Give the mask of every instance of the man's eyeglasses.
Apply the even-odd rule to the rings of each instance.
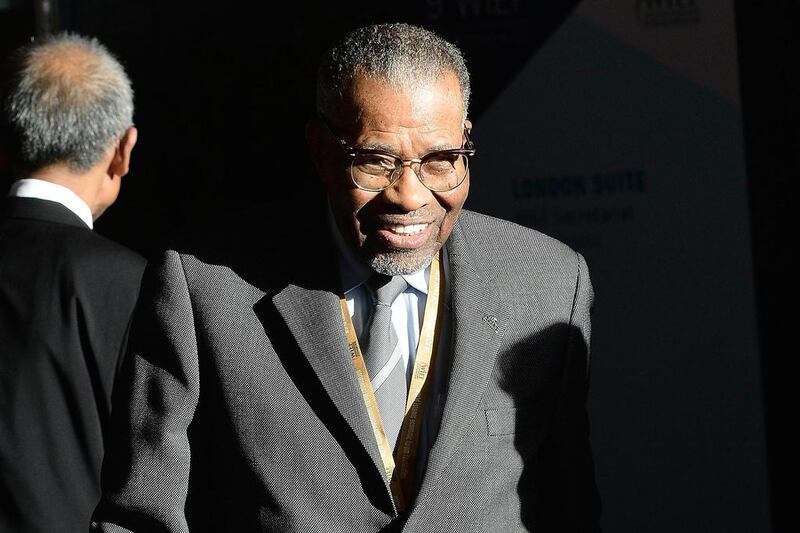
[[[323,116],[319,118],[336,140],[339,146],[350,159],[350,177],[357,188],[371,192],[380,192],[392,186],[400,177],[405,166],[410,166],[419,180],[425,187],[434,192],[445,192],[455,189],[463,183],[468,173],[470,158],[474,157],[476,151],[465,126],[463,132],[464,142],[461,148],[442,150],[429,153],[418,159],[403,159],[381,150],[360,148],[352,146],[335,133],[330,124]]]

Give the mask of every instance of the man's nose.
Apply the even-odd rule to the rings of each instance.
[[[400,207],[405,212],[413,211],[426,205],[430,202],[432,195],[431,191],[424,186],[419,179],[410,165],[404,165],[398,178],[391,186],[384,191],[384,197],[387,202]]]

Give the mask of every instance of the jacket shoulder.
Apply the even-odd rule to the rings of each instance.
[[[264,294],[253,274],[239,263],[227,257],[215,256],[210,257],[193,251],[169,249],[152,258],[149,262],[144,275],[145,283],[149,286],[155,283],[163,290],[172,291],[187,291],[195,301],[210,302],[215,305],[221,303],[223,299],[244,297],[255,302]],[[264,269],[263,263],[258,264]]]
[[[465,210],[460,214],[459,223],[463,236],[477,257],[495,267],[515,267],[523,270],[547,265],[551,267],[572,270],[576,267],[580,256],[574,249],[559,240],[533,229],[499,218]]]
[[[34,264],[41,263],[48,266],[47,271],[57,270],[70,277],[68,273],[72,272],[77,277],[95,277],[103,273],[109,273],[101,277],[113,277],[138,281],[144,269],[146,261],[140,254],[99,234],[85,226],[71,225],[53,221],[33,219],[17,219],[8,221],[0,226],[0,234],[2,238],[0,253],[7,254],[7,258],[21,264]]]
[[[588,269],[584,258],[569,246],[558,240],[543,233],[512,222],[477,213],[467,211],[462,213],[457,226],[459,245],[468,251],[470,262],[480,277],[494,286],[506,301],[536,301],[543,305],[544,301],[568,310],[572,305],[577,291],[584,290],[592,297],[593,293]]]
[[[70,259],[75,268],[92,271],[101,270],[115,272],[117,276],[124,276],[139,279],[146,265],[146,260],[142,255],[116,242],[93,231],[76,228],[66,227],[62,229],[66,233],[61,252]]]

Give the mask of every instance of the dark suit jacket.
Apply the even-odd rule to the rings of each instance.
[[[411,511],[399,516],[394,507],[348,350],[337,297],[338,280],[334,251],[316,233],[273,224],[242,254],[210,257],[169,252],[148,270],[133,328],[130,357],[114,403],[113,440],[103,470],[103,497],[93,518],[96,531],[374,532],[378,531],[441,532],[597,531],[599,512],[585,409],[588,375],[589,314],[593,296],[585,262],[570,248],[537,232],[510,223],[464,211],[447,243],[452,303],[452,354],[437,370],[448,372],[448,387],[441,427]],[[285,247],[276,243],[283,233],[298,241]]]
[[[23,198],[8,198],[0,210],[0,532],[77,532],[88,528],[91,512],[99,498],[99,473],[103,451],[103,434],[109,417],[111,388],[135,303],[145,261],[140,256],[94,233],[75,214],[56,202]]]

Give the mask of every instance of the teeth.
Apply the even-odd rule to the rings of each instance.
[[[390,226],[391,231],[398,234],[407,235],[412,235],[421,232],[427,228],[428,224],[417,224],[413,225],[394,225]]]

